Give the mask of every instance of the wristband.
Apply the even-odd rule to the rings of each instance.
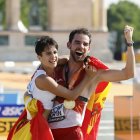
[[[127,41],[126,43],[127,47],[129,47],[133,46],[134,42],[133,41],[128,43]]]

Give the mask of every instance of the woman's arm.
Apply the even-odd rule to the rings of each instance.
[[[84,78],[80,83],[78,86],[77,86],[72,90],[70,90],[60,85],[52,78],[47,76],[47,77],[44,75],[40,75],[42,76],[37,77],[35,82],[37,87],[40,89],[45,91],[46,90],[56,95],[57,96],[63,97],[70,100],[75,100],[81,93],[85,88],[87,88],[88,85],[91,79],[91,77],[90,77],[86,74]]]

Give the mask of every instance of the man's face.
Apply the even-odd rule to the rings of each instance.
[[[83,34],[75,34],[75,35],[71,43],[69,41],[68,43],[68,47],[70,50],[70,56],[75,62],[79,62],[83,61],[89,52],[90,46],[89,41],[90,43],[90,40],[88,36]]]

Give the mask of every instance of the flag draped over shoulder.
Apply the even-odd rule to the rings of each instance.
[[[11,130],[10,130],[7,140],[54,140],[50,129],[46,120],[43,116],[43,114],[42,116],[44,110],[41,102],[36,100],[37,110],[36,108],[36,113],[33,118],[29,121],[27,119],[27,113],[25,109],[23,112]],[[32,106],[31,108],[30,106],[30,112],[31,110]]]
[[[84,136],[84,140],[96,140],[98,130],[99,122],[100,124],[101,111],[104,105],[104,103],[108,94],[111,84],[112,83],[106,82],[102,82],[100,83],[99,83],[95,91],[92,95],[89,101],[88,102],[84,119],[82,126],[82,128],[81,126]],[[90,61],[89,64],[95,66],[97,70],[98,69],[103,69],[107,70],[108,68],[107,66],[102,63],[104,62],[102,62],[96,58],[94,57],[89,57]]]

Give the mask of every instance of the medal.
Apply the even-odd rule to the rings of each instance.
[[[75,101],[73,100],[67,101],[69,100],[64,100],[64,104],[63,102],[65,108],[68,109],[73,109],[75,106]]]

